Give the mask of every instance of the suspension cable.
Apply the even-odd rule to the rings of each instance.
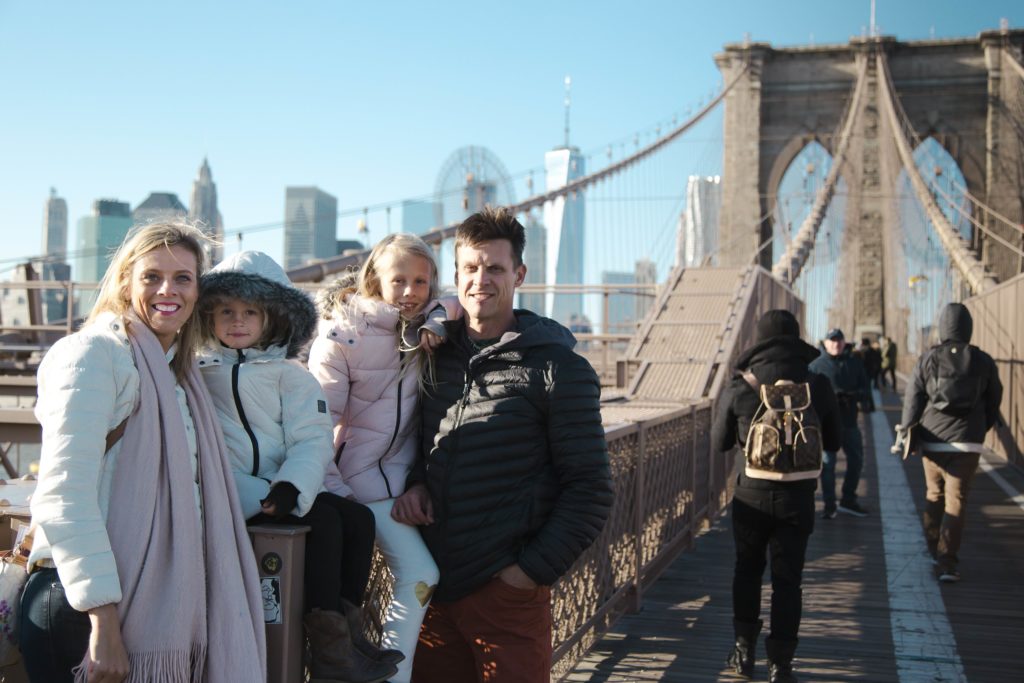
[[[995,286],[997,282],[986,270],[984,266],[969,250],[963,238],[950,224],[930,193],[916,166],[908,140],[907,131],[910,125],[896,97],[884,52],[878,51],[875,56],[878,76],[880,80],[879,92],[882,106],[890,122],[892,133],[902,164],[931,223],[950,259],[975,293],[981,293]]]
[[[621,160],[598,171],[577,179],[558,189],[532,196],[507,208],[515,214],[523,213],[560,198],[573,196],[600,181],[614,176],[661,149],[678,138],[698,123],[723,100],[749,69],[749,61],[745,63],[728,84],[712,99],[693,116],[665,135]],[[330,259],[287,271],[288,277],[294,282],[320,281],[329,275],[360,264],[370,250]],[[445,240],[453,238],[458,225],[453,223],[443,228],[435,228],[420,237],[429,244],[439,244]]]
[[[817,194],[812,210],[804,220],[799,230],[787,246],[785,252],[772,269],[772,275],[791,286],[800,273],[814,247],[818,232],[833,197],[852,136],[853,126],[860,109],[860,101],[865,88],[866,76],[866,61],[860,66],[852,96],[848,102],[843,124],[833,163],[825,182]]]

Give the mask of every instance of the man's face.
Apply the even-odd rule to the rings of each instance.
[[[841,354],[845,347],[845,340],[841,337],[834,339],[826,339],[824,342],[825,349],[828,354],[832,356],[837,356]]]
[[[515,289],[523,282],[526,272],[526,265],[515,266],[511,243],[503,238],[474,245],[459,245],[456,255],[456,282],[459,300],[474,328],[486,327],[499,328],[487,331],[498,333],[505,331],[513,316],[513,305]]]

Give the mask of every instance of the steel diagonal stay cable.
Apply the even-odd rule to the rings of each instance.
[[[897,109],[898,103],[894,95],[891,77],[885,57],[881,52],[875,55],[877,62],[877,72],[882,82],[879,89],[883,106],[893,129],[896,146],[905,170],[910,178],[919,199],[923,204],[935,230],[952,261],[974,292],[979,293],[987,290],[997,284],[995,279],[986,271],[984,267],[967,249],[962,238],[956,233],[934,201],[918,171],[905,133],[907,120],[905,113],[901,116]]]

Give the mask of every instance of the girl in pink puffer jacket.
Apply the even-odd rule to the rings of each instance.
[[[334,462],[328,468],[325,485],[329,491],[367,505],[375,515],[377,544],[395,579],[393,598],[383,625],[383,647],[399,649],[406,655],[392,681],[409,681],[421,623],[438,577],[438,570],[416,527],[398,523],[390,517],[394,499],[403,493],[406,477],[418,455],[417,424],[420,387],[430,373],[430,351],[443,340],[446,309],[437,299],[439,285],[432,250],[419,238],[409,234],[392,234],[379,241],[362,267],[354,284],[341,280],[325,288],[318,297],[322,319],[309,354],[309,368],[322,386],[334,425]],[[458,303],[445,301],[456,315]]]

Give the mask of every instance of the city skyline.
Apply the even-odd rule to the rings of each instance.
[[[572,139],[587,156],[685,113],[721,83],[711,57],[726,43],[751,39],[775,45],[841,43],[862,32],[868,20],[868,1],[821,9],[817,3],[795,2],[778,9],[750,1],[687,7],[661,1],[628,10],[616,3],[594,3],[583,13],[578,6],[525,2],[509,13],[467,2],[432,9],[403,4],[398,12],[314,3],[303,10],[269,5],[256,7],[245,43],[228,34],[236,13],[229,7],[210,7],[201,27],[186,1],[171,15],[130,3],[62,7],[59,12],[0,2],[0,56],[20,66],[0,76],[14,106],[0,112],[0,147],[9,163],[0,167],[0,203],[5,207],[4,232],[9,244],[0,267],[1,280],[19,259],[40,254],[41,209],[52,185],[66,198],[72,234],[95,200],[111,196],[140,201],[156,188],[188,198],[197,163],[206,156],[217,170],[219,207],[226,218],[227,249],[256,248],[283,258],[282,187],[312,184],[346,200],[339,206],[338,239],[355,238],[362,207],[391,202],[396,208],[389,227],[382,216],[369,222],[369,242],[399,228],[401,200],[432,201],[433,176],[451,150],[468,144],[489,146],[510,170],[517,196],[527,196],[528,171],[542,172],[543,152],[563,140],[563,78],[573,75]],[[880,32],[906,40],[973,35],[1007,18],[1011,26],[1021,24],[1019,3],[992,1],[965,5],[949,2],[878,3]],[[91,86],[96,72],[121,81],[162,79],[167,87],[150,91]],[[183,40],[209,46],[198,54],[164,48]],[[547,47],[537,55],[517,47],[524,36]],[[136,23],[153,27],[149,33],[118,30]],[[47,36],[47,51],[34,49],[41,35]],[[253,226],[239,246],[235,232]],[[189,92],[189,97],[165,97],[176,89]],[[300,87],[309,97],[298,107]],[[508,50],[494,48],[509,37]]]

